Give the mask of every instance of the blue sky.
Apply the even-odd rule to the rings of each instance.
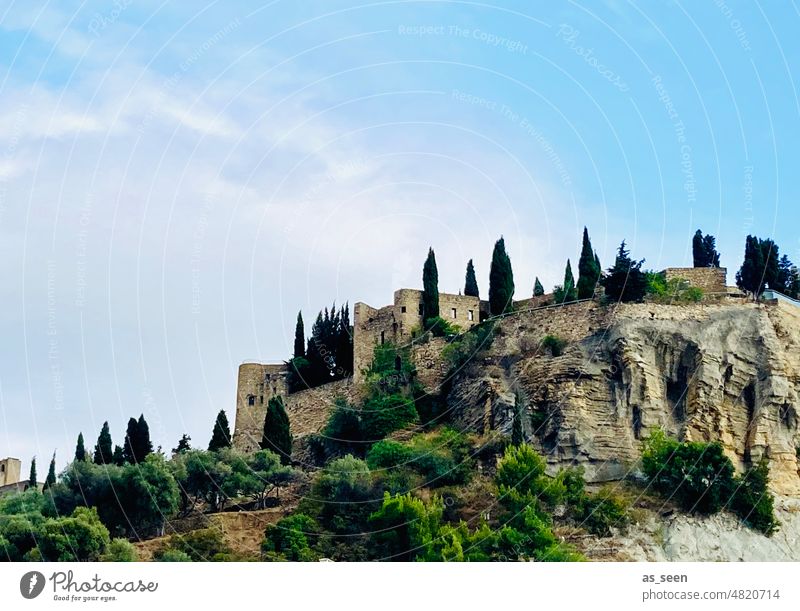
[[[128,417],[146,413],[156,444],[170,449],[184,431],[204,447],[220,407],[234,417],[236,368],[243,359],[284,360],[291,350],[294,317],[301,307],[308,321],[333,300],[384,305],[398,286],[418,287],[428,244],[436,248],[442,291],[462,289],[465,262],[472,257],[485,295],[492,242],[503,233],[513,262],[518,296],[528,296],[537,274],[548,288],[561,280],[566,257],[576,260],[582,226],[587,225],[605,267],[623,237],[650,269],[691,264],[690,239],[697,227],[715,235],[732,283],[747,232],[774,238],[789,256],[800,262],[796,142],[800,141],[797,91],[800,17],[792,3],[715,1],[691,2],[267,2],[256,10],[250,2],[38,2],[7,1],[0,10],[0,245],[2,350],[0,354],[0,454],[45,462],[57,447],[60,467],[72,453],[79,430],[93,443],[105,419],[120,444]]]

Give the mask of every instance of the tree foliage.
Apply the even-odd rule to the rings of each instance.
[[[113,461],[113,454],[112,439],[110,433],[110,429],[107,421],[103,423],[94,451],[94,462],[98,464],[111,464]]]
[[[514,283],[513,272],[510,259],[506,251],[504,239],[502,236],[495,244],[493,251],[490,273],[489,302],[491,315],[499,315],[509,311],[513,308]]]
[[[468,262],[466,270],[465,282],[464,295],[468,296],[479,297],[479,288],[477,282],[472,258]]]
[[[544,289],[537,275],[534,283],[533,296],[536,297],[543,296],[545,293]]]
[[[231,447],[231,433],[226,413],[223,408],[218,414],[215,420],[212,436],[208,448],[209,451],[217,451],[224,448]]]
[[[719,267],[720,263],[720,256],[716,249],[716,241],[714,236],[710,234],[704,236],[700,229],[694,234],[692,243],[693,257],[693,266],[697,268],[704,267]]]
[[[576,299],[589,299],[593,297],[596,286],[600,278],[601,270],[597,257],[592,247],[587,228],[585,226],[582,241],[582,248],[578,266],[579,275],[576,288]]]
[[[293,355],[294,358],[305,358],[305,343],[306,341],[304,327],[304,322],[302,316],[302,312],[298,312],[295,331]]]
[[[279,455],[282,463],[287,465],[291,461],[292,443],[292,438],[289,419],[285,409],[283,398],[279,396],[270,399],[268,403],[264,424],[261,445],[262,449],[269,450]]]
[[[426,322],[426,329],[428,320],[438,318],[440,313],[439,306],[438,273],[434,250],[430,247],[423,269],[423,318]]]
[[[602,281],[607,296],[611,301],[632,302],[642,301],[646,293],[647,285],[647,279],[641,268],[644,260],[636,261],[632,260],[623,240],[618,250],[614,266],[610,268]]]

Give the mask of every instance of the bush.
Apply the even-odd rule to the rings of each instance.
[[[735,513],[750,527],[760,531],[769,536],[776,531],[779,525],[774,514],[774,500],[772,494],[768,491],[769,471],[767,460],[762,459],[758,464],[752,467],[740,477],[736,478],[735,489],[730,505],[731,510]]]
[[[548,350],[552,356],[557,357],[562,355],[567,344],[567,341],[553,335],[547,335],[542,339],[541,346],[544,350]]]
[[[311,548],[320,532],[319,524],[310,516],[300,513],[279,520],[276,524],[267,526],[261,548],[266,559],[277,559],[293,561],[313,561],[318,559],[318,555]]]
[[[673,499],[685,510],[708,514],[717,512],[725,506],[734,490],[734,467],[726,456],[720,443],[680,442],[666,437],[662,431],[656,430],[643,442],[642,463],[643,470],[656,491]]]
[[[36,535],[38,552],[42,560],[52,562],[98,561],[109,545],[109,531],[101,522],[95,508],[78,507],[70,517],[65,517],[46,520]]]
[[[646,293],[650,296],[652,300],[658,303],[692,303],[702,301],[704,294],[703,290],[698,287],[691,286],[687,280],[680,278],[674,278],[668,281],[663,273],[649,271],[645,273],[647,281],[647,286]]]
[[[192,562],[191,556],[182,551],[174,549],[165,549],[155,555],[154,560],[158,562]]]
[[[479,353],[491,347],[495,332],[495,321],[487,321],[473,327],[463,335],[446,346],[442,352],[442,357],[449,366],[450,376],[463,367]]]
[[[444,319],[438,316],[436,317],[425,319],[425,328],[435,337],[443,337],[454,336],[460,334],[461,330],[459,326]]]
[[[578,518],[583,526],[590,532],[601,537],[606,537],[612,534],[611,528],[623,528],[630,523],[627,500],[612,490],[609,486],[605,486],[597,493],[593,495],[586,495],[580,502],[578,508]]]
[[[178,534],[171,536],[169,544],[169,549],[182,552],[188,556],[192,561],[199,562],[216,561],[220,555],[230,554],[230,550],[224,542],[221,531],[215,528],[207,528],[189,532],[184,534]]]
[[[418,421],[418,415],[413,400],[400,394],[389,394],[370,398],[365,401],[361,414],[362,434],[365,441],[377,441],[385,437],[390,433]]]
[[[366,457],[366,462],[371,470],[384,469],[390,469],[404,465],[412,459],[413,451],[407,446],[399,442],[390,440],[382,440],[377,443],[371,448]]]
[[[116,538],[111,541],[103,558],[104,561],[113,562],[136,562],[139,560],[138,553],[134,545],[128,540],[120,538]]]
[[[393,496],[386,493],[381,508],[369,517],[369,523],[373,531],[372,538],[381,559],[400,561],[412,560],[419,554],[424,554],[438,534],[441,523],[443,505],[440,499],[436,498],[428,505],[408,494]]]

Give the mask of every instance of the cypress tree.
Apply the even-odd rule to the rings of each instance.
[[[37,485],[38,483],[38,477],[36,467],[36,457],[33,457],[31,464],[28,481],[29,482],[29,486],[35,488],[33,489],[38,489]]]
[[[113,463],[118,466],[123,466],[125,462],[125,453],[122,447],[118,445],[115,445],[113,455]]]
[[[127,426],[123,449],[122,453],[123,461],[130,464],[136,464],[136,449],[138,430],[138,421],[134,418],[130,418]]]
[[[756,296],[760,295],[764,288],[764,272],[765,262],[763,256],[763,251],[759,239],[754,236],[748,235],[746,239],[744,259],[743,263],[736,275],[736,283],[739,288]]]
[[[714,235],[708,234],[703,237],[703,248],[705,252],[706,267],[719,267],[720,263],[720,256],[716,249],[716,241]]]
[[[94,462],[97,464],[110,464],[113,460],[112,440],[108,422],[106,421],[103,425],[96,444],[94,454]]]
[[[341,379],[351,375],[353,368],[353,330],[350,322],[349,303],[345,303],[342,307],[339,314],[339,321],[336,333],[336,362],[337,366],[335,374],[337,379]]]
[[[575,283],[570,261],[568,258],[565,271],[564,281],[560,291],[557,291],[557,301],[564,303],[575,301],[577,293],[576,294]]]
[[[214,424],[212,436],[208,448],[209,451],[217,451],[224,448],[231,447],[231,434],[227,416],[223,408],[218,414]]]
[[[779,249],[777,244],[771,239],[759,240],[759,242],[764,266],[763,271],[763,277],[764,285],[783,293],[784,286],[782,286],[779,259]]]
[[[426,327],[428,319],[438,318],[440,313],[439,308],[438,274],[434,250],[429,248],[429,252],[423,267],[423,315]]]
[[[494,247],[490,271],[489,302],[491,315],[499,315],[509,311],[513,308],[514,281],[510,258],[507,254],[503,236],[494,245]]]
[[[84,439],[81,431],[78,437],[76,446],[75,455],[75,461],[83,461],[88,459],[87,455],[85,450]]]
[[[292,442],[292,438],[289,419],[286,413],[284,403],[282,397],[278,396],[270,399],[268,403],[264,424],[262,441],[260,445],[262,449],[269,450],[279,455],[283,464],[289,464],[291,458]]]
[[[44,489],[46,490],[52,487],[56,482],[56,474],[55,451],[52,457],[50,463],[47,476],[44,485]]]
[[[302,316],[302,312],[298,312],[296,324],[294,343],[294,350],[293,352],[294,358],[305,358],[305,339],[304,324]]]
[[[576,295],[577,299],[588,299],[592,298],[600,275],[600,269],[597,263],[596,257],[591,244],[587,228],[585,226],[583,234],[582,248],[578,266],[579,276],[577,284],[577,291]]]
[[[467,264],[465,282],[464,295],[468,296],[479,297],[479,291],[472,259],[470,259]]]
[[[543,296],[544,294],[544,289],[540,281],[537,276],[535,279],[534,287],[533,292],[533,296],[536,297]]]
[[[138,462],[143,462],[147,456],[153,452],[153,448],[150,437],[149,427],[142,413],[137,423],[137,435],[135,447],[135,456]]]
[[[693,265],[695,268],[706,267],[706,254],[703,239],[702,231],[699,228],[694,235],[692,241],[693,261]]]

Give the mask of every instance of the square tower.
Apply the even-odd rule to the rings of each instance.
[[[11,457],[0,460],[0,487],[7,485],[15,484],[20,481],[21,467],[21,460]]]

